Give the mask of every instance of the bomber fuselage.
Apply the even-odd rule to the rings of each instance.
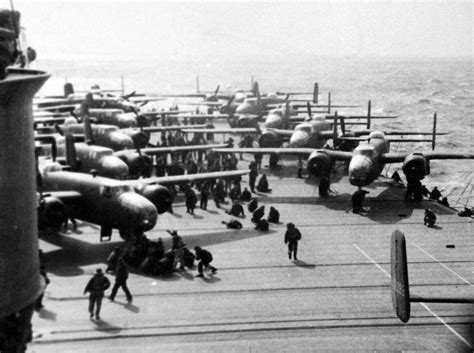
[[[389,143],[385,138],[384,134],[380,132],[375,132],[371,133],[369,142],[361,144],[353,151],[353,156],[350,161],[349,166],[349,180],[352,185],[357,186],[365,186],[370,184],[375,180],[376,180],[384,168],[385,164],[381,162],[381,154],[389,152]]]
[[[72,203],[71,208],[72,215],[76,218],[92,223],[111,228],[140,231],[146,231],[152,229],[156,223],[157,219],[157,208],[148,200],[134,191],[133,186],[126,182],[74,172],[52,171],[44,171],[42,181],[42,192],[55,191],[69,191],[74,190],[81,194],[81,198],[76,202]]]

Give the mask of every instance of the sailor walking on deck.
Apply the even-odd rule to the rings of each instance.
[[[298,242],[301,238],[301,234],[299,230],[297,229],[293,223],[288,223],[287,226],[287,230],[285,234],[285,238],[284,240],[285,244],[288,244],[288,256],[291,261],[292,254],[294,260],[297,261]]]
[[[98,268],[95,275],[90,279],[86,286],[84,290],[84,294],[90,293],[89,298],[89,305],[88,310],[91,318],[95,317],[98,320],[100,320],[100,313],[102,302],[104,295],[104,291],[110,287],[110,282],[108,278],[103,274],[102,269]]]

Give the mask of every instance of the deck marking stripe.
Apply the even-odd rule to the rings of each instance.
[[[464,282],[474,287],[474,284],[473,284],[463,277],[451,269],[443,263],[430,254],[415,243],[413,243],[418,249],[438,263],[446,269]]]
[[[431,314],[445,326],[466,345],[471,349],[474,347],[464,338],[448,324],[428,307],[425,303],[420,302],[419,304],[421,305]],[[391,279],[391,275],[386,271],[374,260],[360,248],[357,244],[353,243],[353,246],[368,259],[387,276]]]
[[[389,278],[391,278],[391,275],[385,270],[376,262],[367,254],[358,246],[354,243],[353,242],[353,246],[356,247],[359,252],[360,252],[368,259],[379,269]]]
[[[473,348],[471,344],[449,325],[441,318],[435,313],[424,303],[420,302],[419,304],[421,305],[429,312],[441,322],[454,334],[464,343],[471,349]]]

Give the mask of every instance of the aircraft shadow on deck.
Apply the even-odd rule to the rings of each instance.
[[[87,242],[75,236],[63,236],[60,234],[50,234],[42,236],[42,240],[60,248],[58,249],[44,253],[44,261],[47,271],[58,276],[76,276],[86,273],[81,267],[98,264],[101,268],[106,266],[106,259],[115,247],[124,248],[125,242],[121,240],[101,243],[93,243]],[[183,235],[183,239],[186,244],[187,248],[193,251],[195,246],[205,247],[218,244],[272,234],[277,231],[272,229],[264,232],[250,228],[246,228],[239,230],[226,230],[224,225],[223,230],[218,232],[192,235]],[[172,240],[170,236],[163,239],[165,250],[171,250]],[[138,269],[130,268],[130,272],[139,274]],[[181,277],[172,276],[170,280],[177,279]]]

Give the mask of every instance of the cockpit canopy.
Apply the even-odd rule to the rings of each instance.
[[[355,150],[354,151],[354,155],[358,155],[370,157],[371,159],[374,154],[375,148],[371,145],[367,144],[362,144],[358,146],[357,146]]]
[[[312,116],[312,118],[313,122],[314,120],[319,121],[326,121],[325,115],[321,114],[316,114]]]
[[[385,134],[383,132],[379,131],[373,131],[375,132],[371,132],[369,136],[371,140],[372,139],[383,139],[385,138]]]
[[[302,131],[308,133],[306,134],[310,134],[312,129],[312,128],[311,124],[305,123],[300,123],[302,124],[298,124],[295,128],[294,131]]]
[[[106,197],[110,197],[119,195],[125,192],[129,192],[133,191],[132,187],[129,185],[105,185],[101,187],[101,194]]]
[[[120,129],[116,126],[112,125],[98,125],[98,128],[100,132],[104,134],[117,131]]]

